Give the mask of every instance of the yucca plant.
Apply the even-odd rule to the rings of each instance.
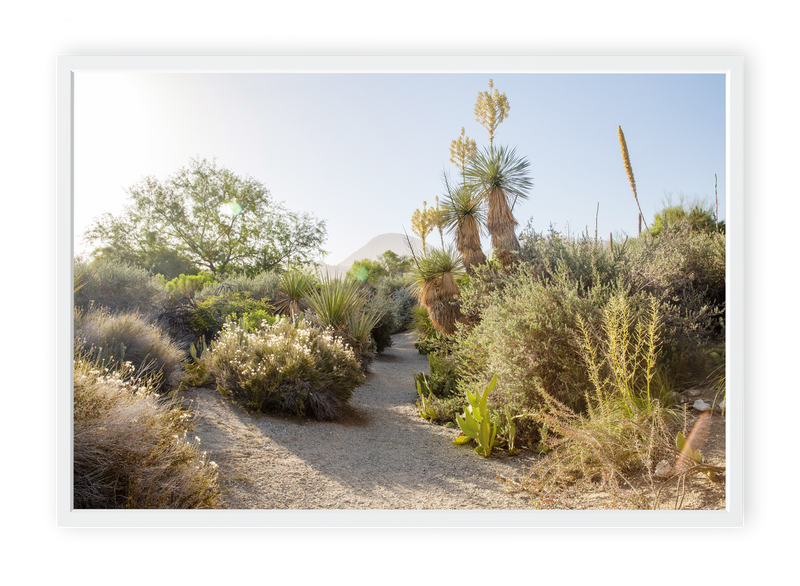
[[[411,290],[421,304],[427,308],[432,323],[439,332],[449,335],[455,332],[455,326],[461,315],[458,302],[459,290],[455,280],[465,273],[460,256],[452,245],[444,248],[430,248],[426,254],[415,257],[415,266],[409,273]]]
[[[290,271],[283,274],[280,279],[276,293],[276,299],[274,305],[279,314],[291,316],[294,320],[308,308],[308,304],[305,298],[309,291],[313,286],[314,282],[313,278],[307,274],[299,271]]]
[[[451,189],[448,184],[448,196],[444,199],[445,225],[448,231],[455,234],[455,244],[461,254],[466,271],[471,274],[475,266],[485,263],[486,258],[481,248],[481,233],[486,222],[486,215],[474,186],[464,185]]]
[[[315,314],[314,319],[319,326],[332,329],[336,335],[346,341],[352,348],[364,366],[369,356],[368,350],[371,340],[370,333],[383,316],[383,311],[375,307],[368,307],[368,293],[357,281],[326,277],[321,281],[318,289],[310,289],[307,296],[307,302]]]
[[[510,265],[514,259],[513,253],[519,246],[515,231],[517,222],[513,215],[513,207],[518,199],[527,199],[532,183],[528,175],[529,162],[524,158],[517,157],[515,148],[510,150],[502,147],[485,149],[474,157],[465,174],[468,184],[476,189],[478,197],[488,205],[487,226],[496,256],[504,267]]]
[[[326,276],[321,281],[318,288],[308,290],[306,300],[315,313],[315,319],[319,325],[325,328],[331,328],[341,334],[346,329],[348,320],[357,309],[364,305],[367,299],[367,294],[358,282],[354,281]]]

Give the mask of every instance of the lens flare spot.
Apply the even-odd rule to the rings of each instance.
[[[365,281],[368,279],[369,275],[369,271],[367,268],[362,266],[357,270],[355,275],[358,280]]]
[[[236,217],[242,213],[242,209],[241,205],[234,201],[232,201],[223,203],[220,209],[221,213],[232,216],[232,217]]]

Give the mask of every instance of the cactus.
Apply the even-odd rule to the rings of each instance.
[[[492,419],[488,410],[488,395],[496,387],[497,381],[496,374],[482,394],[473,394],[467,390],[467,397],[469,404],[465,410],[463,416],[456,415],[457,422],[462,431],[463,435],[456,438],[453,443],[459,445],[467,443],[471,440],[479,445],[475,448],[475,452],[485,457],[490,457],[492,448],[499,445],[500,441],[497,437],[497,425]]]
[[[420,399],[417,403],[418,410],[421,417],[433,421],[438,415],[438,413],[433,405],[433,394],[428,385],[424,373],[421,372],[423,381],[428,391],[427,397],[425,396],[419,379],[416,380],[417,391]]]
[[[208,382],[210,378],[210,374],[205,364],[200,358],[209,350],[203,337],[198,348],[192,343],[189,348],[190,356],[184,363],[184,375],[182,376],[178,390],[183,390],[189,387],[198,387],[202,386]]]

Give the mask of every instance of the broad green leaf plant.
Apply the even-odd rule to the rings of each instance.
[[[491,418],[488,408],[488,394],[496,388],[497,380],[496,374],[481,395],[467,391],[468,405],[465,410],[463,416],[456,415],[457,422],[462,431],[463,435],[456,438],[453,443],[459,445],[475,441],[477,445],[475,452],[485,457],[489,457],[493,448],[499,445],[500,441],[497,436],[498,426]]]

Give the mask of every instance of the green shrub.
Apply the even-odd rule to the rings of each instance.
[[[198,302],[206,301],[213,297],[217,297],[231,293],[248,293],[252,299],[264,301],[271,304],[275,300],[281,276],[278,272],[264,271],[253,276],[239,275],[230,276],[216,283],[211,284],[198,293],[196,297]]]
[[[199,336],[204,336],[207,341],[211,340],[222,328],[229,316],[234,315],[238,318],[247,314],[262,316],[265,315],[270,316],[274,314],[273,309],[267,302],[252,299],[250,292],[233,292],[209,298],[202,302],[198,303],[194,309],[190,318],[190,324],[195,334]]]
[[[394,330],[390,333],[396,333],[406,331],[411,326],[414,308],[419,307],[417,300],[404,286],[393,291],[391,295],[391,306],[394,319]]]
[[[138,376],[146,376],[153,377],[153,385],[157,388],[170,383],[170,379],[184,357],[183,353],[170,339],[160,327],[145,320],[139,313],[124,313],[114,314],[104,309],[94,309],[84,314],[80,309],[75,311],[75,350],[87,353],[93,360],[111,366],[117,366],[122,362],[130,362]]]
[[[658,236],[646,235],[631,241],[629,281],[634,289],[644,295],[653,295],[660,301],[663,327],[661,359],[667,373],[676,387],[683,388],[701,383],[715,367],[709,359],[708,347],[724,342],[725,324],[725,234],[696,232],[687,223],[665,228]]]
[[[294,324],[287,318],[280,318],[272,325],[267,325],[249,334],[234,322],[228,322],[211,348],[202,358],[223,392],[253,410],[289,412],[299,416],[309,415],[318,419],[333,419],[337,417],[357,386],[365,382],[357,357],[349,347],[329,332],[324,332],[301,320]]]
[[[202,272],[196,275],[189,275],[181,274],[177,277],[169,281],[165,285],[166,291],[172,300],[183,298],[192,298],[207,285],[214,282],[214,276],[209,273]]]
[[[146,379],[128,379],[122,371],[106,372],[83,356],[75,359],[74,380],[74,483],[73,506],[78,509],[153,508],[215,508],[220,502],[216,466],[199,447],[199,440],[192,435],[193,423],[192,414],[176,405],[163,402],[153,393],[153,385]]]
[[[697,232],[684,223],[664,229],[659,236],[644,235],[632,243],[631,258],[631,283],[656,296],[663,302],[670,302],[678,306],[684,315],[694,314],[695,321],[709,331],[718,330],[719,319],[724,318],[726,273],[725,260],[725,234]]]
[[[529,224],[521,238],[520,259],[526,265],[528,274],[539,281],[549,281],[556,278],[565,279],[577,285],[583,293],[598,285],[607,285],[615,283],[626,275],[628,270],[627,246],[618,242],[613,253],[608,245],[585,233],[576,239],[567,239],[552,227],[546,235],[536,232]]]
[[[502,405],[508,405],[515,414],[541,407],[541,399],[535,389],[538,382],[560,401],[577,410],[584,408],[584,392],[589,382],[574,341],[574,334],[579,316],[592,323],[598,319],[605,292],[600,288],[592,289],[590,296],[581,296],[577,286],[564,281],[544,283],[523,269],[507,279],[504,287],[489,294],[487,303],[480,315],[480,321],[460,339],[456,352],[462,379],[460,386],[463,391],[481,392],[486,385],[488,373],[496,373],[500,384],[491,399]]]
[[[74,292],[74,302],[76,307],[87,311],[91,307],[105,308],[113,312],[138,312],[147,316],[155,316],[160,312],[166,300],[167,296],[162,279],[141,268],[119,262],[98,260],[88,264],[79,261],[75,261],[74,272],[80,286]]]

